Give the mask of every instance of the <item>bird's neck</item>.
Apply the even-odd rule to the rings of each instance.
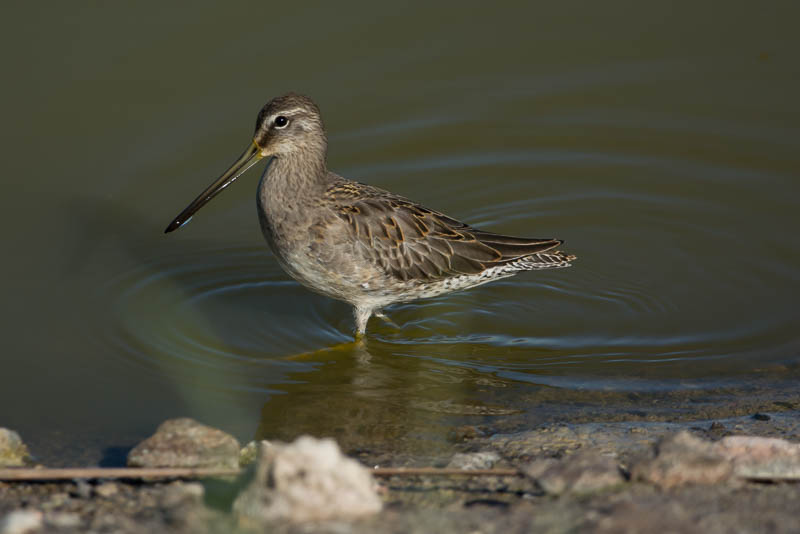
[[[292,233],[307,226],[311,222],[309,214],[325,195],[329,179],[324,154],[310,157],[308,153],[297,156],[290,154],[282,154],[272,159],[259,185],[258,194],[258,207],[262,231],[275,251],[275,243],[290,239]]]
[[[280,256],[281,250],[279,243],[284,243],[296,238],[296,234],[313,222],[309,215],[324,196],[328,185],[328,174],[324,154],[320,157],[294,157],[290,155],[281,155],[272,159],[259,185],[257,199],[259,218],[263,232],[273,251]]]
[[[299,199],[315,199],[323,195],[328,185],[328,174],[325,156],[324,152],[306,152],[294,154],[282,154],[272,159],[261,187],[266,189],[273,198],[285,197],[287,201],[295,202]]]

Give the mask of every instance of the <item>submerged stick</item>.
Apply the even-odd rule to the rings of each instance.
[[[236,476],[243,472],[238,469],[200,468],[7,468],[0,470],[0,480],[15,481],[90,479],[148,479],[171,478],[202,478]],[[521,474],[517,469],[480,469],[470,470],[447,468],[421,467],[402,467],[392,468],[370,468],[372,474],[379,477],[402,476],[517,476]]]

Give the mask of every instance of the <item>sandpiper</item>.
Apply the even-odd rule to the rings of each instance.
[[[258,114],[253,141],[235,163],[175,218],[164,231],[171,232],[186,223],[194,213],[261,159],[272,158],[256,190],[258,213],[263,234],[280,264],[292,277],[314,291],[353,305],[357,337],[364,335],[370,315],[385,317],[380,310],[391,304],[436,296],[512,276],[521,271],[568,267],[575,256],[554,249],[564,242],[558,239],[513,237],[480,230],[385,190],[346,179],[328,170],[326,162],[327,140],[319,109],[311,99],[295,93],[272,99]]]

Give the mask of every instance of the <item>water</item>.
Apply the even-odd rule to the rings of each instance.
[[[568,7],[530,6],[509,10],[464,5],[459,12],[437,7],[381,13],[365,2],[358,11],[256,4],[247,9],[194,4],[191,13],[174,6],[52,5],[43,16],[24,4],[9,9],[4,38],[3,209],[3,364],[0,379],[0,424],[18,429],[48,463],[112,463],[164,418],[187,414],[251,440],[254,436],[290,438],[302,432],[336,436],[352,450],[387,447],[426,455],[445,450],[459,425],[527,425],[593,411],[597,418],[624,414],[635,395],[668,396],[687,391],[704,398],[755,387],[791,388],[796,379],[800,247],[797,200],[800,189],[800,64],[796,62],[798,8],[791,2],[749,7],[719,2],[681,7],[581,2]],[[291,89],[308,94],[320,104],[330,137],[329,165],[340,174],[397,192],[482,228],[510,234],[566,239],[564,249],[579,256],[572,269],[529,273],[473,290],[389,309],[398,329],[373,318],[366,346],[347,346],[353,324],[348,306],[308,292],[282,273],[260,237],[253,201],[259,170],[254,169],[172,235],[161,234],[167,223],[235,158],[249,141],[257,111],[269,98]]]

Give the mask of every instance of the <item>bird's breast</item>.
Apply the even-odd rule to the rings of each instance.
[[[259,204],[259,217],[264,237],[284,270],[300,283],[317,292],[349,302],[356,302],[367,292],[376,287],[377,270],[370,262],[366,262],[363,254],[358,245],[348,238],[349,228],[334,212],[327,213],[319,209],[307,211],[302,215],[281,210],[266,210]]]

